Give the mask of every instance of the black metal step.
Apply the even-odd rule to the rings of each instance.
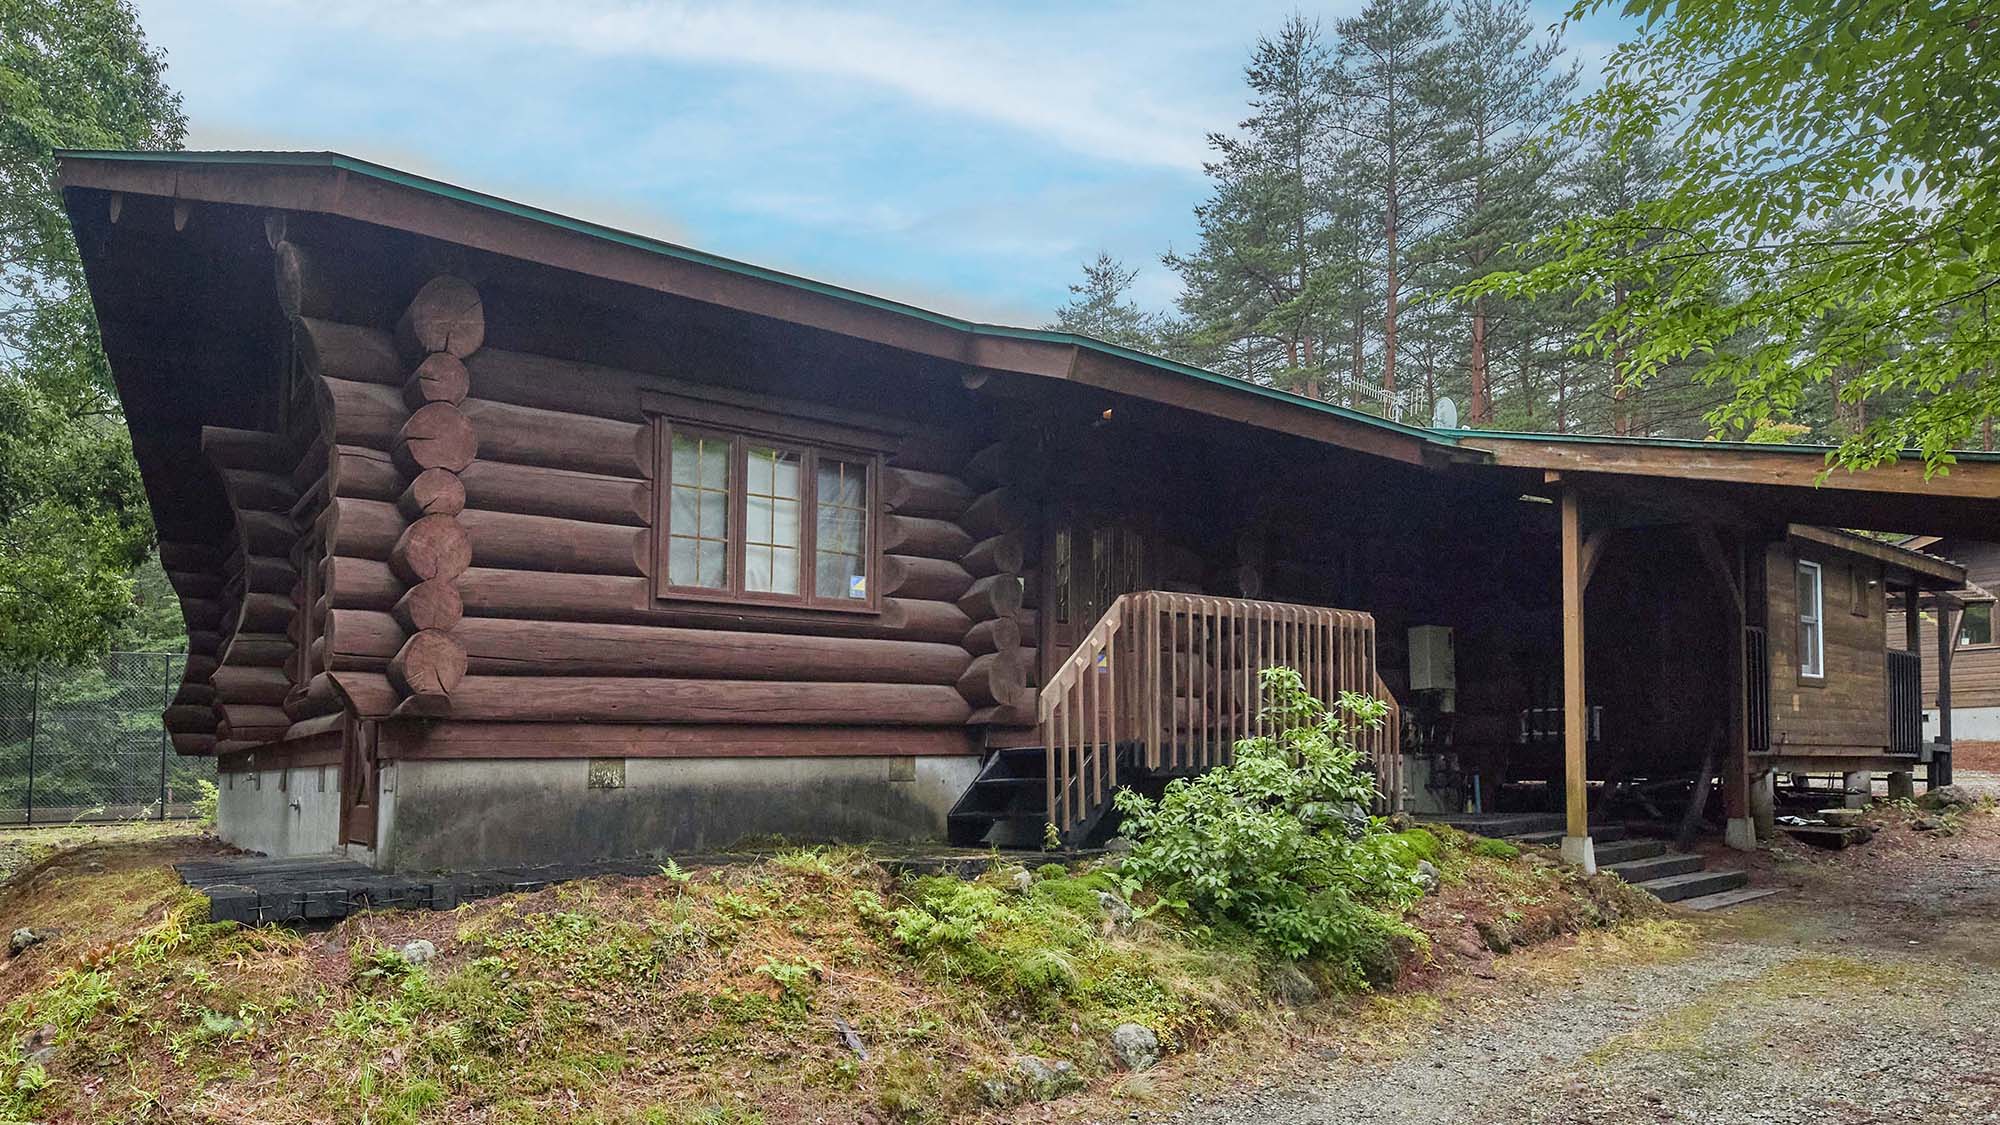
[[[1664,852],[1658,854],[1605,863],[1600,853],[1600,870],[1614,874],[1629,883],[1640,884],[1653,880],[1701,871],[1706,863],[1700,855]]]
[[[1594,858],[1601,868],[1659,856],[1670,851],[1668,841],[1646,838],[1631,838],[1607,843],[1595,837]]]
[[[1639,889],[1647,891],[1664,902],[1676,902],[1685,899],[1713,894],[1745,886],[1749,880],[1748,874],[1740,870],[1705,870],[1689,873],[1664,877],[1634,884]]]

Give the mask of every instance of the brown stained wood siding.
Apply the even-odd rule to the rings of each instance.
[[[874,535],[894,529],[897,547],[874,560],[880,610],[863,612],[655,598],[644,575],[656,568],[656,478],[649,418],[666,396],[697,399],[710,389],[636,373],[495,349],[474,354],[467,362],[478,459],[464,471],[467,507],[458,517],[472,537],[472,567],[459,581],[465,617],[455,628],[471,648],[471,675],[451,694],[452,721],[551,719],[588,723],[643,722],[826,730],[825,746],[848,746],[841,729],[950,728],[940,739],[904,738],[905,753],[960,752],[974,745],[964,732],[971,709],[958,684],[973,659],[964,642],[975,620],[957,604],[974,582],[961,561],[975,543],[957,516],[976,490],[955,472],[939,472],[935,455],[912,452],[922,471],[903,464],[896,447],[935,435],[888,436]],[[715,388],[717,409],[758,412],[802,428],[862,425],[867,415]],[[367,669],[388,639],[371,637],[363,622],[388,623],[344,610],[336,637],[343,665]],[[379,602],[367,572],[336,573],[335,596],[346,605]],[[714,742],[718,753],[769,752],[771,737],[757,733],[736,750],[728,736]],[[945,444],[977,449],[977,434],[944,433]]]
[[[1887,693],[1883,622],[1886,615],[1882,565],[1839,552],[1793,542],[1771,545],[1765,554],[1772,745],[1773,752],[1883,752],[1887,745]],[[1801,676],[1798,643],[1798,593],[1796,563],[1802,559],[1822,565],[1825,677],[1815,680]],[[1862,573],[1866,615],[1855,613],[1852,574],[1857,567]]]
[[[1952,701],[1954,710],[2000,706],[2000,645],[1959,646],[1953,658]],[[1945,540],[1924,549],[1964,565],[1968,581],[1990,592],[2000,591],[2000,543],[1968,540]],[[1935,709],[1937,692],[1937,623],[1934,611],[1926,609],[1920,617],[1920,644],[1923,704],[1927,711]],[[1890,613],[1885,634],[1889,648],[1903,649],[1906,638],[1903,612],[1898,608]],[[1894,601],[1900,607],[1902,597],[1899,591]]]

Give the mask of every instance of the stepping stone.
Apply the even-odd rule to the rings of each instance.
[[[1778,888],[1744,888],[1681,899],[1677,905],[1691,910],[1706,911],[1729,907],[1777,894]]]

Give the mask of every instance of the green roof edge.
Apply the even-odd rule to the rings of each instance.
[[[1452,433],[1398,422],[1337,405],[1284,392],[1079,334],[973,321],[902,302],[744,262],[367,161],[331,151],[152,151],[57,149],[58,158],[177,164],[233,164],[331,168],[356,174],[658,254],[914,318],[973,335],[1019,339],[1080,347],[1221,386],[1237,393],[1246,392],[1447,447],[1457,443]]]
[[[1445,446],[1457,446],[1461,437],[1686,448],[1737,449],[1827,455],[1834,447],[1826,446],[1693,439],[1560,434],[1490,430],[1448,430],[1410,425],[1334,404],[1285,392],[1079,334],[974,321],[833,284],[782,272],[568,215],[335,152],[243,150],[186,151],[56,149],[55,157],[157,163],[271,165],[333,168],[662,255],[921,320],[974,335],[1029,340],[1084,348],[1186,377]],[[1953,459],[1980,462],[2000,462],[2000,453],[1954,450]],[[1922,458],[1921,451],[1903,450],[1904,458]]]

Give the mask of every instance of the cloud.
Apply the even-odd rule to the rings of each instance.
[[[982,13],[956,13],[943,8],[915,9],[900,15],[862,9],[839,10],[782,0],[757,0],[725,6],[672,1],[586,0],[555,4],[540,0],[494,0],[482,4],[361,1],[333,9],[311,8],[321,18],[361,24],[384,36],[468,36],[604,56],[749,67],[790,75],[808,75],[877,87],[928,108],[1003,124],[1081,153],[1141,165],[1197,170],[1203,157],[1205,132],[1227,122],[1229,109],[1180,93],[1176,81],[1141,50],[1103,54],[1067,42],[1117,34],[1124,21],[1092,27],[1088,14],[1062,20],[1054,36],[1046,22],[1020,20],[1003,5]]]

